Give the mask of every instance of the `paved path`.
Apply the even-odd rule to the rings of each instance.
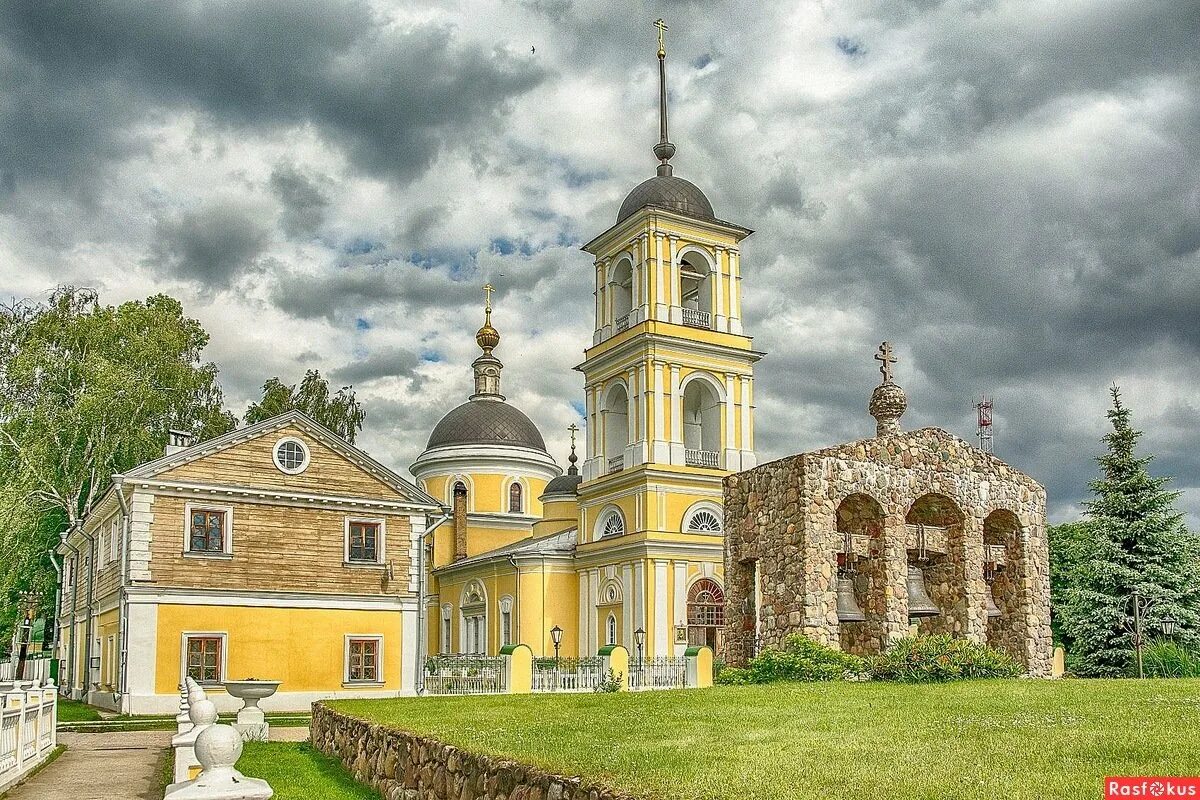
[[[5,800],[161,800],[161,776],[172,733],[168,731],[142,731],[136,732],[86,733],[59,733],[59,741],[68,748],[55,762],[9,793]],[[271,741],[306,741],[309,732],[307,727],[288,728],[275,726],[271,730]]]

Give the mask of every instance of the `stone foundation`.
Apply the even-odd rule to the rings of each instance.
[[[384,800],[635,800],[634,796],[614,791],[602,786],[584,783],[581,779],[552,774],[514,761],[474,754],[436,740],[366,722],[334,710],[320,702],[313,705],[311,740],[314,747],[327,755],[340,759],[356,780],[375,789]]]

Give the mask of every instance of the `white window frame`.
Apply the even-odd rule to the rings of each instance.
[[[228,679],[227,664],[229,648],[228,643],[228,633],[224,631],[181,631],[179,681],[180,685],[184,684],[187,676],[187,651],[188,640],[192,638],[216,638],[221,640],[221,652],[219,681],[215,683],[201,683],[202,686],[215,686]]]
[[[529,507],[528,495],[529,491],[523,480],[519,478],[512,478],[506,483],[503,501],[503,512],[509,514],[518,514],[522,515],[526,514]],[[520,487],[521,507],[516,511],[511,510],[511,492],[514,485]]]
[[[619,506],[610,504],[604,507],[601,511],[596,520],[593,532],[593,541],[600,541],[606,538],[616,539],[629,533],[629,529],[626,523],[625,515]],[[622,533],[607,537],[604,534],[608,519],[614,515],[618,516],[621,522]]]
[[[307,469],[311,462],[311,451],[307,443],[297,437],[291,436],[284,436],[274,442],[271,449],[272,460],[277,469],[286,474],[291,475],[297,475],[302,473]],[[280,446],[286,443],[294,443],[299,445],[304,455],[303,461],[299,467],[295,468],[287,468],[281,464],[278,453]]]
[[[503,646],[514,644],[513,637],[513,619],[512,615],[513,607],[513,600],[509,595],[501,598],[499,603],[500,621],[500,645]]]
[[[233,515],[234,507],[230,505],[197,501],[189,501],[185,505],[183,532],[183,552],[185,556],[200,558],[216,558],[231,557],[233,553]],[[224,512],[224,524],[223,547],[222,552],[194,551],[190,549],[192,513],[196,511],[219,511]]]
[[[343,558],[345,566],[379,566],[385,563],[386,527],[386,519],[371,517],[346,517],[344,523],[344,547]],[[350,556],[350,528],[352,523],[369,523],[378,525],[378,537],[376,547],[376,560],[372,562],[359,560],[351,561]]]
[[[689,507],[685,513],[681,522],[681,532],[690,534],[716,536],[724,536],[724,514],[723,509],[719,504],[709,501],[700,501]],[[698,514],[706,511],[714,515],[718,521],[720,528],[716,531],[699,531],[690,529],[692,519]]]
[[[384,685],[384,636],[380,634],[367,633],[361,634],[349,633],[344,636],[343,686],[379,686]],[[376,642],[376,680],[350,680],[350,645],[352,640],[356,641],[363,640],[372,640]]]
[[[606,645],[612,646],[617,644],[617,623],[615,614],[609,613],[606,622],[605,637],[606,641]]]
[[[110,527],[108,545],[109,562],[118,561],[119,535],[120,523],[121,517],[118,515],[113,518]]]
[[[448,604],[441,606],[442,637],[441,637],[442,653],[447,654],[452,653],[452,618],[453,620],[452,607]]]
[[[460,602],[460,653],[479,653],[486,654],[488,650],[488,633],[489,621],[487,588],[479,579],[473,579],[464,584]],[[479,602],[466,603],[469,590],[474,587],[478,587],[480,598]],[[473,634],[478,634],[478,642],[472,642]]]

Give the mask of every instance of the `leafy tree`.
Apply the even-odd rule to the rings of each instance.
[[[328,382],[322,378],[318,370],[308,370],[299,385],[288,386],[278,377],[270,378],[263,386],[263,397],[259,402],[251,405],[245,415],[245,421],[250,424],[265,420],[290,410],[300,410],[352,444],[365,421],[365,411],[356,398],[352,387],[343,387],[331,396]]]
[[[1182,515],[1173,506],[1179,493],[1166,490],[1169,478],[1151,476],[1146,469],[1152,457],[1135,455],[1135,446],[1142,433],[1131,428],[1131,412],[1122,402],[1118,386],[1111,390],[1113,405],[1107,415],[1114,429],[1103,437],[1108,451],[1098,458],[1102,476],[1089,485],[1096,498],[1086,503],[1088,526],[1091,533],[1087,557],[1077,566],[1077,579],[1067,592],[1061,622],[1064,635],[1072,642],[1072,669],[1083,676],[1118,676],[1127,674],[1134,654],[1131,639],[1124,626],[1131,616],[1127,601],[1134,588],[1158,604],[1144,622],[1147,631],[1153,631],[1164,617],[1173,616],[1179,623],[1179,641],[1195,643],[1200,635],[1200,549],[1197,538],[1184,527]]]
[[[1055,643],[1069,648],[1071,643],[1064,631],[1061,617],[1071,591],[1078,581],[1081,565],[1086,562],[1091,552],[1092,542],[1091,528],[1087,522],[1076,521],[1048,527],[1051,605],[1052,615],[1051,622]]]
[[[202,440],[232,429],[237,420],[223,408],[216,367],[200,360],[209,337],[198,322],[185,317],[179,301],[164,295],[104,307],[93,290],[64,286],[57,289],[45,304],[24,300],[0,308],[0,488],[0,551],[6,554],[0,573],[0,621],[12,622],[11,596],[24,588],[41,591],[45,610],[52,608],[55,579],[47,553],[62,535],[82,525],[110,484],[110,477],[162,453],[170,427],[188,430]]]

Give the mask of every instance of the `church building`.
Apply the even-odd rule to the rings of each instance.
[[[680,655],[690,643],[720,648],[724,629],[723,477],[755,466],[753,435],[753,366],[760,359],[742,325],[740,244],[753,231],[719,218],[701,188],[673,174],[674,144],[668,139],[665,61],[661,24],[658,44],[660,137],[653,149],[657,174],[633,188],[618,210],[614,224],[581,248],[594,257],[595,319],[593,338],[578,367],[584,381],[586,457],[580,468],[574,443],[563,475],[535,425],[501,393],[500,333],[492,324],[490,298],[476,338],[482,352],[473,364],[476,391],[438,423],[411,469],[420,487],[452,510],[446,522],[430,529],[425,549],[426,653],[495,653],[507,643],[527,643],[536,655],[592,655],[604,644],[620,644],[647,657]]]

